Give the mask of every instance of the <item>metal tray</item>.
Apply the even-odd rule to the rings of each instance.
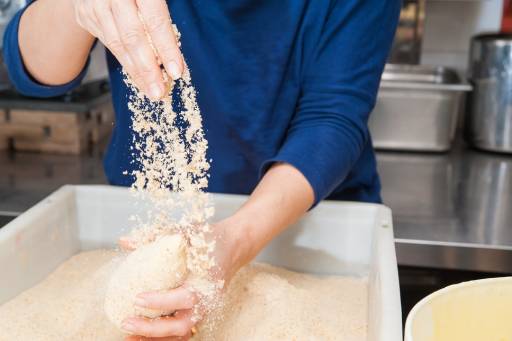
[[[436,67],[409,65],[390,65],[386,66],[382,79],[375,109],[370,117],[369,124],[373,139],[375,148],[387,150],[447,151],[451,148],[465,92],[470,91],[472,87],[461,80],[455,71],[442,67]]]
[[[381,86],[388,87],[401,86],[413,83],[419,87],[426,85],[435,86],[437,89],[441,85],[448,89],[455,90],[470,90],[467,84],[463,84],[455,71],[444,67],[412,65],[407,65],[387,64],[381,78]]]

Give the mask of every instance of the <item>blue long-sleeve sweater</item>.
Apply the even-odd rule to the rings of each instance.
[[[278,161],[289,163],[302,172],[314,189],[315,203],[324,198],[376,202],[380,202],[380,186],[367,121],[374,104],[382,70],[392,41],[400,8],[400,0],[168,0],[171,14],[182,35],[182,50],[191,70],[193,81],[198,91],[198,100],[202,113],[212,162],[209,192],[250,193],[268,167]],[[107,52],[107,56],[116,120],[113,135],[104,162],[105,171],[110,182],[116,185],[130,185],[133,179],[122,172],[133,169],[131,115],[127,107],[127,89],[122,79],[120,64]],[[18,45],[18,29],[21,11],[11,21],[4,35],[4,56],[12,82],[21,93],[31,96],[48,97],[62,94],[78,86],[85,72],[69,83],[61,86],[45,86],[36,82],[24,68]]]

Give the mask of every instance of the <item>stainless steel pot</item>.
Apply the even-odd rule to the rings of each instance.
[[[468,114],[466,122],[466,138],[471,145],[484,150],[512,153],[512,35],[496,34],[483,34],[473,37],[471,42],[469,66],[468,71],[469,79],[473,86],[473,91],[470,98],[468,108]]]
[[[461,226],[465,226],[465,233],[474,240],[479,240],[482,244],[511,245],[512,239],[510,232],[510,225],[512,218],[511,204],[512,200],[512,158],[494,154],[475,152],[466,154],[462,159],[459,166],[457,178],[461,181],[457,195],[458,216]]]

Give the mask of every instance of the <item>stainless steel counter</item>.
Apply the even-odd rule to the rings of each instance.
[[[18,214],[26,210],[55,190],[66,183],[73,184],[106,184],[107,182],[103,172],[101,152],[95,151],[89,154],[80,156],[43,154],[37,153],[8,153],[0,150],[0,215],[5,217]]]
[[[383,185],[383,195],[385,203],[393,209],[398,261],[400,265],[422,266],[490,272],[512,272],[512,156],[485,153],[458,146],[455,150],[447,154],[424,154],[378,153],[379,168]]]
[[[491,272],[512,272],[512,156],[477,152],[460,145],[448,154],[423,154],[378,152],[378,160],[383,186],[384,203],[393,209],[398,260],[400,265],[423,266],[450,269],[461,269]],[[102,155],[97,151],[81,157],[25,153],[8,154],[0,152],[0,224],[11,216],[24,211],[62,185],[67,183],[78,184],[106,183],[101,162]]]

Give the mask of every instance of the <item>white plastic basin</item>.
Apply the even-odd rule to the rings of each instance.
[[[397,266],[394,245],[391,211],[382,205],[354,203],[326,202],[320,204],[297,224],[275,239],[259,256],[258,260],[298,271],[319,274],[366,276],[369,278],[368,341],[398,341],[402,340],[400,301]],[[134,199],[128,189],[108,186],[64,186],[0,230],[0,304],[39,282],[60,264],[74,254],[84,250],[114,246],[118,238],[134,225],[128,218],[134,213],[144,214],[147,207]],[[246,200],[245,196],[213,194],[217,219],[230,215]]]

